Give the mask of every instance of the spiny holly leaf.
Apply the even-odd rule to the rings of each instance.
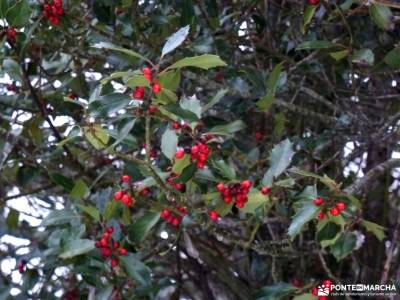
[[[258,191],[253,191],[255,192],[250,192],[248,195],[248,203],[247,201],[245,205],[241,210],[240,208],[241,212],[252,214],[255,214],[258,208],[262,207],[264,205],[269,202],[269,197],[264,195]]]
[[[293,150],[293,145],[288,138],[274,147],[271,152],[269,159],[271,165],[269,169],[265,174],[262,180],[262,184],[265,186],[271,186],[274,179],[278,177],[279,175],[283,173],[290,164],[293,156],[295,153]]]
[[[186,38],[189,32],[190,28],[190,26],[189,25],[180,29],[169,37],[163,47],[162,52],[162,57],[168,53],[169,53],[182,44],[183,42]]]
[[[95,248],[95,244],[93,240],[83,239],[77,239],[79,240],[74,240],[67,243],[64,249],[64,252],[59,255],[60,258],[65,259],[71,258],[80,255],[84,254],[94,249]]]
[[[289,237],[293,240],[295,236],[299,234],[303,228],[306,223],[315,218],[316,215],[320,208],[314,204],[313,201],[314,198],[317,197],[317,191],[315,186],[308,186],[299,196],[299,201],[295,203],[296,207],[296,212],[289,227],[288,232]]]
[[[174,130],[167,128],[163,135],[162,134],[161,145],[161,150],[164,155],[171,160],[173,160],[178,144],[178,138]]]
[[[305,10],[303,19],[302,32],[305,33],[308,25],[311,21],[314,15],[316,10],[319,7],[316,5],[308,5]]]

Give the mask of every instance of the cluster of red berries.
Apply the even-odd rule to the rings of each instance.
[[[318,5],[320,1],[321,0],[308,0],[308,4],[311,5]]]
[[[182,220],[182,216],[177,214],[176,214],[169,209],[168,208],[164,208],[161,213],[160,216],[162,219],[166,220],[167,223],[172,225],[176,227],[179,226]],[[176,209],[184,216],[188,214],[187,210],[185,207],[181,206],[176,206]]]
[[[12,83],[13,84],[8,84],[6,85],[7,91],[13,92],[17,92],[18,90],[17,86],[16,85]]]
[[[201,142],[197,143],[191,147],[190,151],[191,155],[191,160],[196,162],[196,166],[198,169],[202,169],[205,167],[205,163],[207,159],[210,154],[210,148],[205,144]]]
[[[135,202],[135,199],[126,192],[122,190],[115,192],[113,197],[115,201],[120,201],[125,205],[129,207],[133,206]],[[131,182],[131,177],[128,175],[123,175],[121,178],[122,182],[128,184]]]
[[[61,17],[64,15],[64,10],[62,7],[63,3],[62,0],[52,0],[54,1],[48,3],[44,5],[43,10],[43,14],[44,18],[48,19],[53,25],[59,25]]]
[[[337,202],[334,207],[329,208],[329,213],[333,216],[338,216],[342,211],[346,209],[346,204],[343,202]],[[313,202],[316,206],[320,206],[325,204],[325,200],[321,197],[316,197],[313,201]],[[317,217],[320,220],[325,218],[326,214],[322,209],[318,214]]]
[[[112,239],[112,235],[114,231],[113,227],[108,227],[104,233],[103,232],[102,238],[98,240],[95,242],[95,246],[100,249],[100,252],[102,256],[106,259],[110,259],[110,263],[111,267],[116,267],[119,263],[119,259],[118,261],[117,255],[125,256],[127,254],[127,250],[125,248],[121,247],[119,242],[115,241]]]
[[[172,186],[177,190],[183,192],[185,192],[186,188],[186,185],[183,183],[175,183],[174,181],[177,176],[178,175],[172,174],[171,175],[168,179],[167,177],[167,183]]]
[[[15,28],[13,27],[9,27],[11,28],[7,28],[6,31],[7,39],[9,43],[14,43],[16,40],[17,32]]]
[[[237,204],[235,204],[237,208],[243,208],[245,204],[248,200],[248,195],[251,185],[252,187],[252,182],[248,180],[246,180],[241,183],[236,183],[227,187],[222,183],[217,184],[217,190],[220,192],[224,202],[227,203],[231,203],[235,197],[236,203]]]
[[[162,89],[159,83],[157,82],[153,82],[152,73],[151,69],[147,67],[146,67],[142,69],[143,76],[149,81],[152,87],[153,92],[157,94],[158,93],[160,93]],[[136,87],[132,95],[133,98],[136,99],[140,100],[144,98],[145,90],[146,89],[142,86],[137,86],[139,87]]]

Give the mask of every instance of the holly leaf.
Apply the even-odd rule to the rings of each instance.
[[[7,12],[6,13],[6,19],[9,25],[13,27],[20,28],[24,26],[29,23],[30,16],[32,11],[27,0],[20,0],[15,2],[15,4],[8,8]]]
[[[172,161],[175,155],[178,144],[178,138],[174,130],[167,128],[162,136],[161,143],[161,150],[164,155]]]
[[[393,15],[391,11],[387,6],[376,4],[372,4],[369,9],[369,13],[372,20],[378,27],[384,30],[393,30],[395,27],[395,23],[393,19]]]
[[[133,242],[134,243],[139,243],[143,241],[158,221],[160,217],[160,213],[158,212],[148,212],[136,220],[133,224],[129,226],[128,233],[129,241]]]
[[[71,258],[80,255],[84,254],[94,249],[95,247],[95,243],[93,240],[85,239],[77,239],[79,240],[75,240],[68,242],[64,248],[64,252],[59,255],[60,258],[65,259]]]
[[[173,69],[179,69],[185,67],[194,67],[203,69],[207,70],[211,68],[218,67],[226,66],[227,64],[223,61],[221,60],[219,56],[215,55],[208,54],[204,54],[199,56],[189,57],[182,59],[168,67],[167,68],[166,70]]]
[[[293,148],[293,144],[291,143],[289,139],[287,139],[274,146],[271,152],[269,157],[270,163],[270,167],[263,177],[262,182],[263,186],[272,186],[273,180],[285,171],[290,164],[294,154]]]
[[[355,234],[351,232],[347,232],[347,233],[342,234],[330,248],[332,255],[334,255],[337,260],[337,261],[341,260],[349,255],[355,248],[357,239]]]
[[[368,232],[370,232],[375,235],[376,238],[380,241],[382,241],[385,237],[386,236],[384,230],[385,228],[382,226],[373,222],[363,220],[361,224],[365,227]]]
[[[87,139],[92,145],[96,150],[102,149],[106,147],[109,140],[109,136],[105,130],[104,130],[100,124],[96,124],[91,126],[86,126],[83,128],[84,134]]]
[[[292,219],[291,223],[288,230],[288,235],[292,241],[295,237],[295,236],[299,234],[303,228],[310,220],[314,219],[316,215],[320,208],[314,204],[313,201],[314,198],[317,197],[317,191],[315,186],[307,186],[304,190],[299,196],[300,200],[295,203],[296,208],[296,212]]]

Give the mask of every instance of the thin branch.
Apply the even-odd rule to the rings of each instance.
[[[382,175],[388,170],[398,167],[400,167],[400,159],[396,159],[392,158],[376,166],[369,171],[361,178],[345,189],[344,192],[348,194],[357,194],[361,192],[364,188],[364,187],[368,186],[375,180]]]

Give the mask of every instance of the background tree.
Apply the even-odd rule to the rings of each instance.
[[[0,204],[2,215],[0,231],[0,298],[35,299],[272,299],[290,298],[314,300],[313,289],[324,278],[334,282],[393,283],[400,289],[399,242],[399,109],[398,76],[400,64],[398,17],[400,5],[390,1],[215,1],[107,1],[53,1],[3,0],[0,4],[1,29],[0,164]]]

